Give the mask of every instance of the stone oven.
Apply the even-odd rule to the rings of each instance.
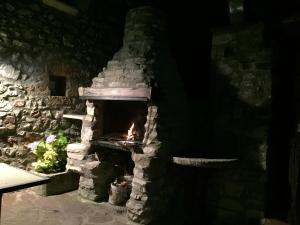
[[[69,144],[67,149],[69,158],[67,168],[71,170],[76,170],[83,174],[88,167],[92,172],[83,176],[80,182],[84,182],[86,189],[103,181],[95,181],[93,174],[102,170],[111,175],[117,176],[118,172],[110,167],[115,165],[109,165],[100,159],[96,169],[93,161],[88,156],[99,149],[104,149],[112,154],[120,150],[128,150],[132,165],[126,168],[132,171],[124,171],[133,175],[131,196],[126,205],[128,217],[133,221],[146,224],[154,221],[166,212],[174,188],[168,178],[172,167],[172,157],[180,153],[187,148],[187,122],[186,101],[182,83],[177,72],[176,66],[171,56],[166,27],[166,23],[163,13],[159,10],[149,7],[140,7],[129,10],[126,20],[123,46],[108,63],[106,68],[94,78],[90,88],[79,87],[79,98],[86,100],[87,115],[64,115],[65,118],[82,119],[81,143]],[[93,195],[85,194],[91,199],[97,199],[97,195],[102,195],[96,191]],[[127,134],[131,127],[134,132],[132,136]]]

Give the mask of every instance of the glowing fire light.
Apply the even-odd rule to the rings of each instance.
[[[134,123],[133,123],[128,131],[127,137],[127,141],[132,140],[134,140]]]

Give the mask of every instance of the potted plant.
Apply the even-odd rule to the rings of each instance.
[[[63,131],[60,129],[56,135],[52,134],[45,138],[39,141],[34,142],[28,145],[32,152],[36,157],[36,161],[32,163],[33,169],[34,172],[40,175],[50,177],[51,182],[47,184],[39,186],[32,188],[39,194],[45,196],[61,193],[77,189],[79,181],[79,175],[72,172],[65,171],[67,159],[66,147],[68,143],[68,140]]]
[[[64,171],[67,160],[67,156],[65,148],[68,143],[68,141],[62,130],[60,130],[57,135],[50,135],[44,140],[39,140],[41,141],[30,143],[29,147],[36,156],[37,160],[36,162],[32,163],[33,169],[38,172],[47,173],[55,173]]]

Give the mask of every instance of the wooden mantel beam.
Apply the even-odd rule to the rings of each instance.
[[[142,101],[146,101],[150,99],[151,97],[151,88],[87,88],[79,87],[78,92],[79,92],[79,96],[81,99],[85,99],[106,100],[123,100]]]

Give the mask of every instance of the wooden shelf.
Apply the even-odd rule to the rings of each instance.
[[[83,120],[83,119],[85,115],[81,115],[71,114],[65,114],[64,113],[63,118],[75,119],[79,120]]]

